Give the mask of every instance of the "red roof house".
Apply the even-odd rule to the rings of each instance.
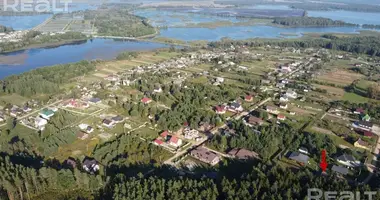
[[[155,139],[154,142],[154,144],[158,145],[162,145],[163,143],[164,142],[159,139]]]
[[[162,138],[166,138],[168,135],[169,134],[168,131],[165,131],[160,134],[160,135]]]
[[[141,102],[145,104],[147,104],[151,102],[152,100],[149,98],[145,97],[141,99]]]
[[[172,136],[169,141],[169,144],[173,146],[178,147],[182,144],[182,140],[176,137],[177,136]]]
[[[280,120],[285,120],[286,118],[286,116],[284,115],[279,114],[278,116],[277,114],[277,119]]]
[[[223,105],[219,106],[216,106],[215,108],[215,112],[218,114],[224,114],[226,111],[226,107]]]
[[[249,102],[253,101],[253,97],[251,95],[247,95],[246,97],[245,95],[245,101]]]
[[[364,131],[363,135],[367,137],[373,137],[374,134],[372,132],[368,131]]]

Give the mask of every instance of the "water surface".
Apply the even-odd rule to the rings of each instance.
[[[9,53],[0,55],[0,60],[11,59],[15,64],[11,64],[4,62],[0,64],[0,79],[10,75],[22,73],[40,67],[77,62],[83,60],[106,59],[113,59],[120,53],[124,51],[136,51],[151,50],[159,48],[167,47],[167,45],[157,43],[124,41],[108,39],[95,39],[78,43],[49,48],[37,48]],[[16,64],[15,61],[18,56],[19,58]]]

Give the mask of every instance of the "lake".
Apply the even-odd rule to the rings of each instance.
[[[44,14],[42,15],[22,16],[0,16],[0,25],[11,27],[16,30],[23,30],[30,29],[40,24],[53,15],[49,14]]]
[[[227,27],[220,27],[211,29],[209,28],[170,28],[161,30],[159,37],[175,38],[176,39],[188,41],[201,40],[214,41],[219,40],[224,37],[228,37],[234,39],[262,38],[274,38],[283,37],[280,33],[290,33],[298,35],[292,37],[298,37],[302,36],[302,33],[358,33],[357,31],[361,29],[354,27],[341,27],[309,28],[283,28],[270,26],[258,25],[255,26],[249,26]]]
[[[360,24],[380,24],[380,13],[371,13],[361,12],[345,11],[339,10],[341,11],[306,11],[308,12],[308,16],[313,17],[322,17],[329,18],[335,20],[341,20],[349,23]]]
[[[148,42],[140,42],[124,41],[108,39],[94,39],[74,44],[69,44],[57,47],[45,48],[36,48],[9,53],[0,55],[0,59],[2,61],[0,65],[0,79],[10,75],[22,73],[39,67],[70,63],[84,60],[105,59],[103,60],[113,59],[120,53],[124,51],[138,51],[151,50],[166,47],[168,45]],[[10,64],[11,61],[14,64]]]

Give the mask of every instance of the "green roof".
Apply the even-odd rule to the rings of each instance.
[[[363,119],[361,120],[366,121],[368,121],[372,118],[367,114],[361,118]]]
[[[45,109],[40,112],[40,113],[44,115],[49,116],[54,114],[54,111],[53,111],[49,109]]]

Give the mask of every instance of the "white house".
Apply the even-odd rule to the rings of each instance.
[[[283,95],[283,96],[280,97],[280,102],[288,102],[289,100],[289,98],[288,97]]]
[[[291,89],[289,88],[286,92],[286,96],[289,98],[296,99],[297,97],[297,93]]]
[[[42,131],[43,129],[44,131],[45,126],[48,122],[47,120],[39,116],[35,118],[35,127]]]
[[[351,167],[357,167],[361,166],[361,162],[355,159],[352,155],[344,154],[340,156],[337,159],[338,162],[346,166]]]

